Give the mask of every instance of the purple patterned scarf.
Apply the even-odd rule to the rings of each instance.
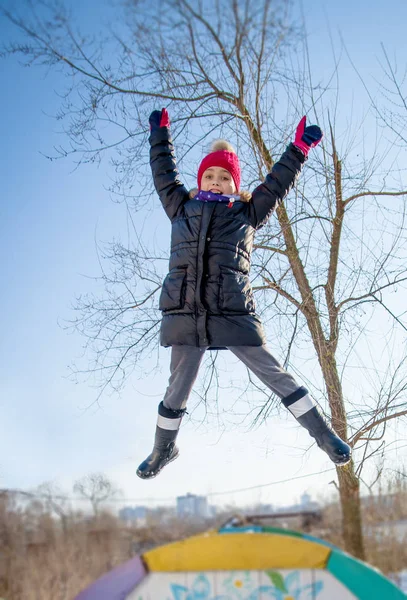
[[[225,203],[226,202],[232,205],[236,200],[240,200],[238,195],[223,195],[214,193],[207,191],[199,190],[197,195],[193,198],[205,202],[221,202]]]

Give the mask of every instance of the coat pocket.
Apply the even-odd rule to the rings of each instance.
[[[159,301],[159,310],[166,311],[180,309],[184,306],[185,300],[186,284],[187,266],[174,268],[167,274],[164,280]]]
[[[219,309],[226,312],[252,313],[255,312],[255,304],[252,290],[248,275],[238,271],[225,267],[221,267],[219,294]]]

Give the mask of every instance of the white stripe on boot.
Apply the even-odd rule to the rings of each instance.
[[[287,407],[294,417],[298,418],[299,417],[306,413],[313,408],[316,404],[309,394],[307,394],[289,406]]]
[[[173,418],[168,418],[158,414],[157,422],[157,426],[161,428],[162,429],[175,431],[179,429],[181,423],[182,417],[171,419]]]

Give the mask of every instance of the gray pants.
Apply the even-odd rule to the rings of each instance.
[[[351,451],[349,445],[342,441],[325,421],[305,387],[299,385],[293,377],[283,369],[264,344],[263,346],[234,346],[229,348],[270,390],[280,397],[283,404],[316,441],[319,447],[324,450],[335,464],[343,465],[350,461]],[[198,373],[205,349],[188,346],[173,346],[170,365],[171,375],[164,399],[159,404],[155,439],[153,451],[139,468],[142,477],[154,476],[169,462],[178,456],[178,450],[175,444],[187,401]]]
[[[233,346],[228,349],[236,356],[273,392],[282,399],[292,398],[292,402],[289,401],[291,411],[297,416],[293,409],[297,409],[298,414],[302,414],[312,408],[316,404],[306,392],[297,394],[298,390],[304,390],[288,372],[284,370],[265,345],[261,346]],[[169,383],[163,401],[163,406],[173,411],[184,409],[190,394],[206,349],[197,347],[179,345],[181,346],[172,346]],[[300,400],[296,397],[300,395]]]

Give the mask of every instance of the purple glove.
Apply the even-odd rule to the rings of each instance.
[[[309,150],[317,145],[321,140],[323,136],[323,133],[319,126],[316,125],[306,126],[306,115],[301,120],[297,127],[295,137],[293,144],[307,157]]]
[[[149,117],[150,131],[163,127],[170,128],[170,121],[169,116],[167,111],[164,107],[161,111],[157,110],[153,111]]]

